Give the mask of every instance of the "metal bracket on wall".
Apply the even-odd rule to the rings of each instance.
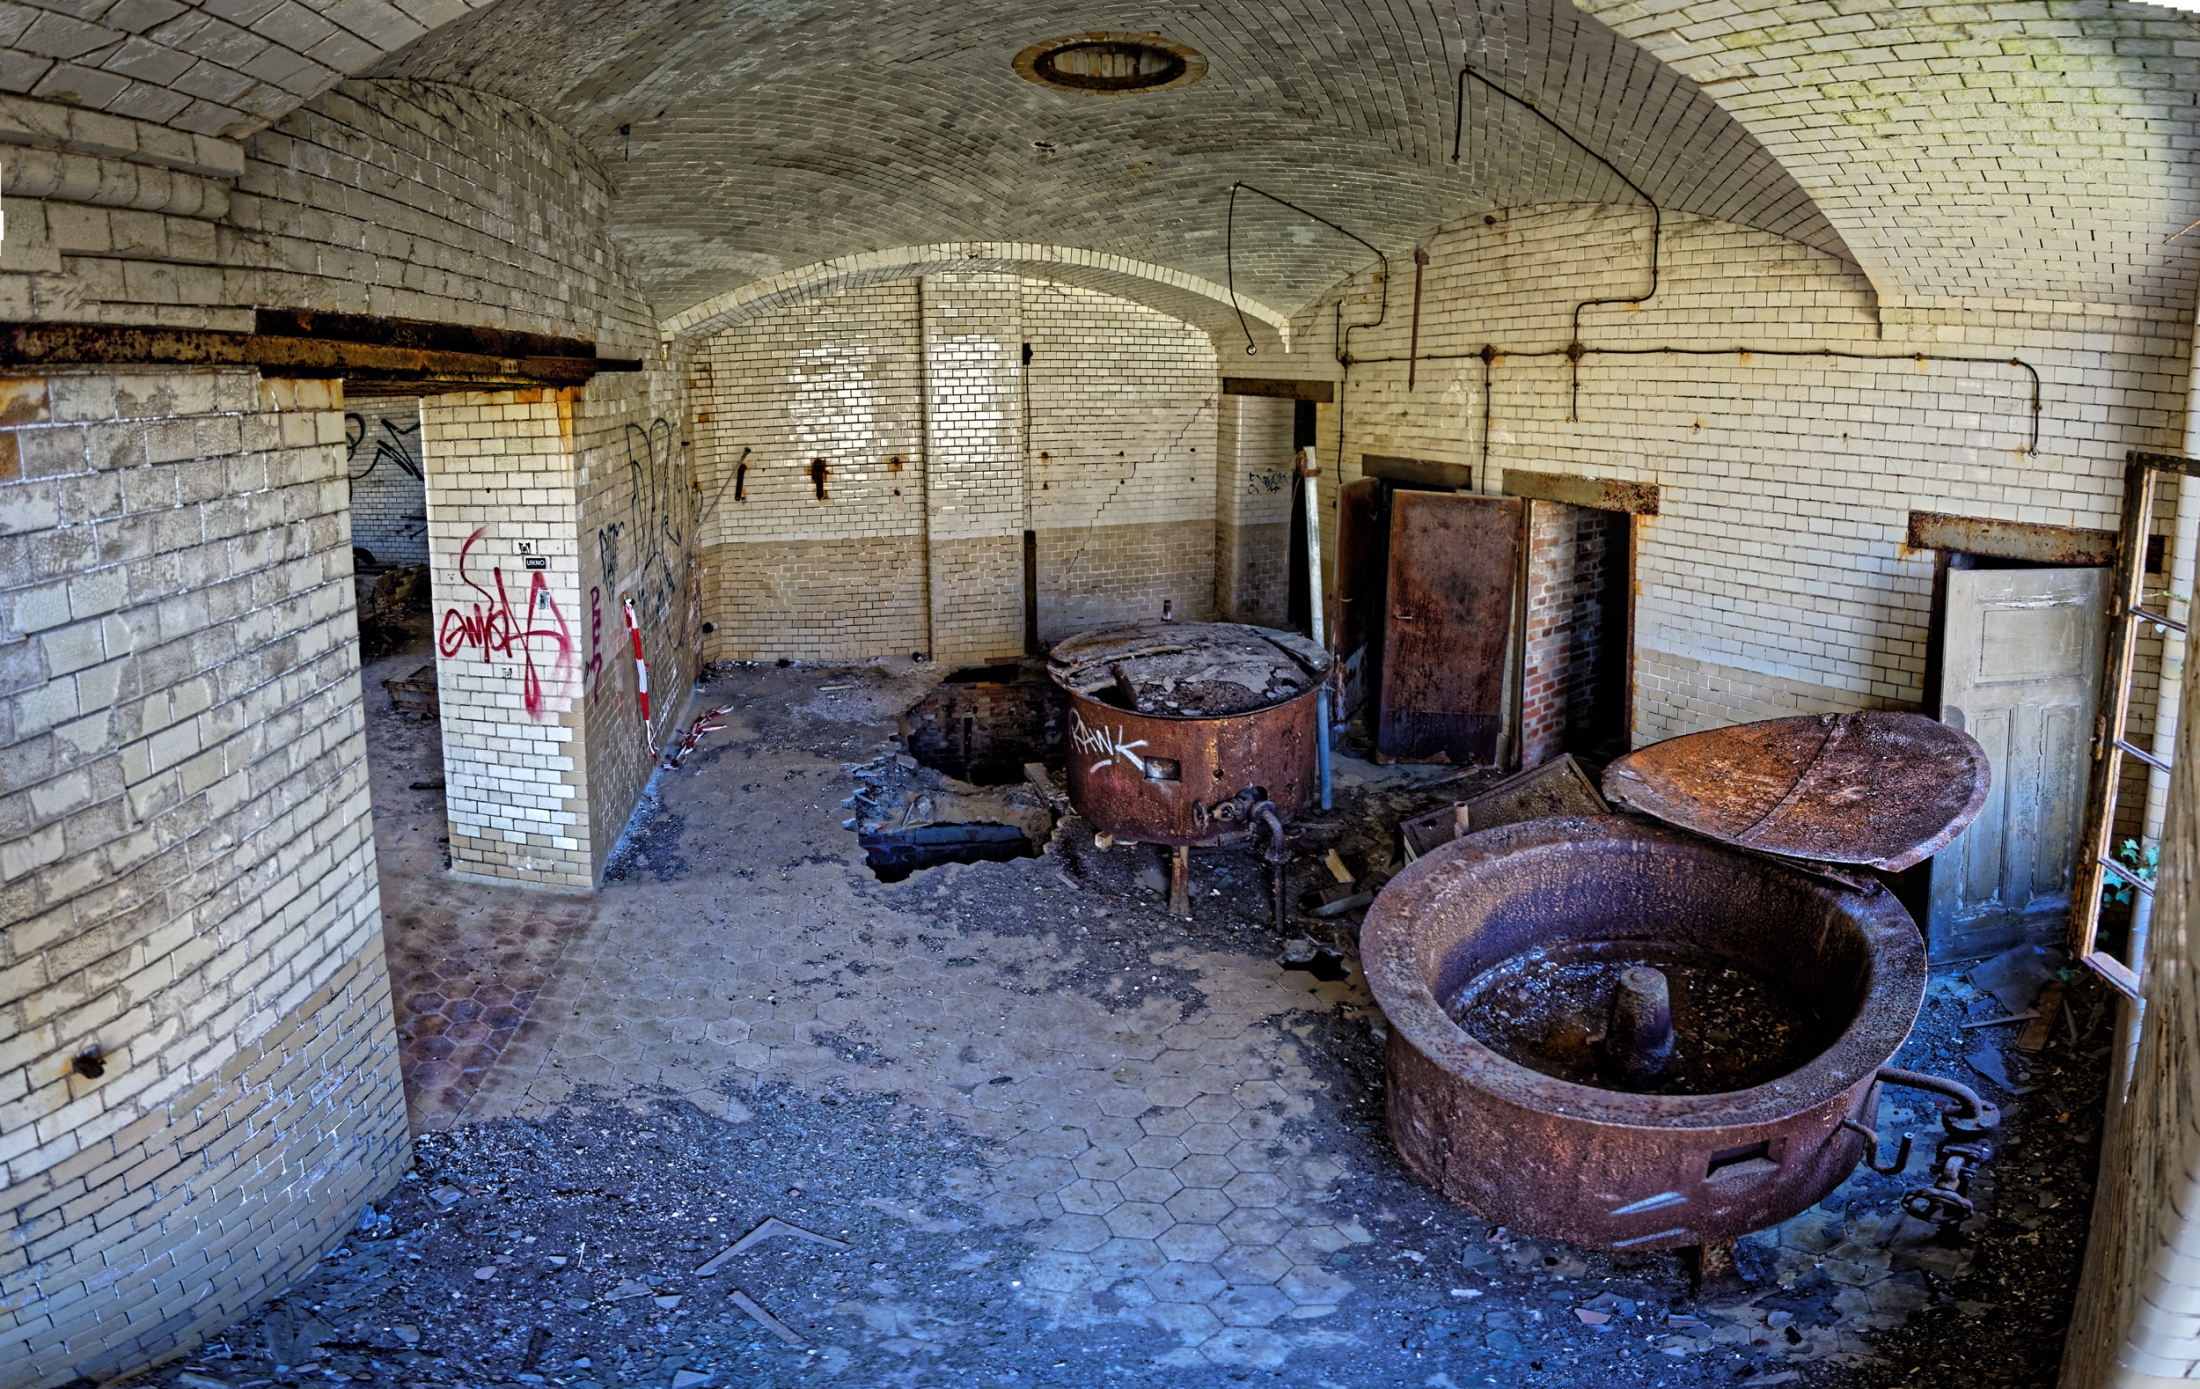
[[[2092,766],[2072,901],[2071,954],[2135,1000],[2141,996],[2144,934],[2135,929],[2125,943],[2123,960],[2099,946],[2103,886],[2113,877],[2151,900],[2153,887],[2111,857],[2120,781],[2127,756],[2167,775],[2173,768],[2127,737],[2132,678],[2141,623],[2163,631],[2187,632],[2186,624],[2144,606],[2147,554],[2157,482],[2164,471],[2200,478],[2200,460],[2134,451],[2127,455],[2122,521],[2117,543],[2103,712],[2097,717]],[[2145,918],[2135,897],[2134,923]]]

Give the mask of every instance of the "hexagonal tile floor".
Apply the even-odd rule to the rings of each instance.
[[[845,829],[846,764],[870,759],[932,672],[798,668],[723,672],[708,695],[738,710],[682,771],[666,774],[632,834],[648,861],[585,902],[451,886],[439,872],[385,877],[411,1089],[422,1124],[572,1123],[610,1101],[645,1122],[692,1103],[727,1148],[816,1144],[819,1182],[782,1190],[894,1222],[938,1250],[907,1269],[877,1254],[868,1288],[837,1282],[805,1324],[821,1358],[671,1312],[654,1329],[683,1347],[747,1345],[737,1382],[792,1383],[811,1367],[864,1366],[859,1382],[1093,1383],[1116,1373],[1173,1383],[1641,1384],[1877,1383],[1925,1362],[1900,1337],[1928,1346],[2016,1294],[2028,1258],[2051,1270],[2027,1314],[2049,1330],[2065,1311],[2076,1252],[2039,1233],[2082,1228],[2083,1191],[2009,1207],[2010,1184],[2063,1180],[2086,1140],[2026,1099],[2040,1173],[2004,1164],[1980,1194],[2026,1216],[1985,1273],[1960,1248],[1925,1247],[1890,1217],[1901,1184],[1863,1172],[1819,1209],[1749,1242],[1750,1295],[1696,1304],[1674,1256],[1607,1256],[1512,1236],[1446,1205],[1403,1175],[1381,1135],[1381,1021],[1355,974],[1332,983],[1278,962],[1258,858],[1216,854],[1195,862],[1195,922],[1175,923],[1139,881],[1145,850],[1097,847],[1078,821],[1047,858],[931,870],[894,886],[875,881]],[[890,1107],[935,1147],[913,1166],[827,1166],[835,1105]],[[1061,1350],[1052,1361],[973,1359],[969,1326],[1002,1320]],[[1912,1061],[1948,1070],[1961,1009],[1989,1006],[1939,981],[1943,1033],[1918,1041]],[[1344,760],[1339,783],[1349,795],[1390,794],[1439,769],[1376,768]],[[2098,1009],[2073,1036],[2063,1087],[2098,1085]],[[1107,1345],[1105,1374],[1074,1347]],[[1889,1124],[1928,1126],[1890,1101]]]

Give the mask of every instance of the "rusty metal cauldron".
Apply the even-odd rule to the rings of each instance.
[[[1265,830],[1276,926],[1282,930],[1286,919],[1284,870],[1291,856],[1284,821],[1307,805],[1315,791],[1321,688],[1332,663],[1321,647],[1294,633],[1237,624],[1154,622],[1123,622],[1060,642],[1050,655],[1050,673],[1069,701],[1068,795],[1081,816],[1111,838],[1172,847],[1169,911],[1190,917],[1190,848],[1244,843]]]
[[[1071,802],[1091,825],[1121,840],[1197,848],[1245,841],[1260,830],[1248,812],[1264,799],[1285,819],[1307,806],[1315,790],[1316,698],[1330,663],[1324,652],[1296,634],[1235,624],[1123,623],[1074,637],[1055,647],[1049,665],[1070,706],[1068,785]],[[1269,680],[1273,697],[1211,676],[1249,666]],[[1173,694],[1181,677],[1186,695],[1179,710],[1161,692],[1165,681]]]
[[[1653,1250],[1725,1240],[1776,1223],[1813,1205],[1844,1180],[1866,1149],[1841,1120],[1869,1121],[1877,1072],[1904,1042],[1922,1003],[1927,961],[1914,922],[1884,888],[1865,895],[1651,824],[1615,816],[1535,821],[1468,835],[1417,860],[1388,885],[1362,928],[1362,963],[1391,1028],[1387,1057],[1390,1135],[1415,1173],[1476,1214],[1518,1230],[1600,1248]],[[1642,944],[1654,956],[1680,932],[1699,950],[1738,957],[1760,972],[1793,980],[1844,1020],[1832,1045],[1798,1070],[1733,1094],[1644,1094],[1562,1081],[1496,1053],[1454,1022],[1446,1005],[1485,971],[1530,947],[1585,940]]]
[[[1865,1159],[1879,1172],[1901,1171],[1910,1147],[1882,1167],[1870,1124],[1880,1083],[1923,1088],[1952,1098],[1930,1180],[1903,1199],[1911,1214],[1945,1225],[1969,1214],[1968,1174],[1987,1158],[1999,1114],[1965,1086],[1888,1066],[1917,1018],[1928,973],[1923,941],[1911,917],[1878,880],[1837,863],[1903,868],[1950,842],[1978,812],[1990,783],[1983,750],[1965,735],[1914,715],[1876,713],[1773,721],[1679,739],[1623,758],[1605,774],[1606,795],[1692,825],[1688,831],[1629,815],[1543,819],[1468,834],[1420,858],[1387,884],[1362,928],[1362,964],[1389,1022],[1387,1084],[1390,1135],[1409,1167],[1457,1204],[1525,1233],[1610,1249],[1651,1250],[1722,1243],[1812,1207]],[[1760,1028],[1708,1070],[1729,1033],[1703,1024],[1684,1043],[1700,1068],[1690,1082],[1634,1083],[1663,1066],[1680,1032],[1679,999],[1740,987],[1709,980],[1756,980],[1730,1017]],[[1778,833],[1819,852],[1808,860],[1768,854],[1751,842]]]

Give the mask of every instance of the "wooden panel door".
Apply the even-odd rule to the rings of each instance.
[[[1392,496],[1386,616],[1383,633],[1378,748],[1385,760],[1495,765],[1505,747],[1508,660],[1521,558],[1523,504],[1519,499],[1399,490]]]
[[[2108,571],[2098,568],[1951,570],[1946,572],[1942,657],[1942,720],[1976,737],[1986,751],[1993,775],[1992,792],[1976,822],[1932,861],[1928,941],[1935,961],[1989,954],[2027,939],[2046,944],[2059,940],[2069,915],[2105,636]]]

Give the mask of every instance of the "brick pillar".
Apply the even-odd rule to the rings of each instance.
[[[922,338],[926,440],[925,489],[932,658],[957,665],[1021,654],[1024,642],[1022,537],[1026,517],[1022,439],[1020,279],[1012,275],[956,275],[925,276],[922,285]]]
[[[591,617],[583,589],[574,431],[575,391],[531,391],[431,396],[422,403],[437,664],[452,869],[462,876],[583,890],[593,887],[594,869],[578,709]],[[623,641],[623,617],[614,610],[602,615]]]
[[[1605,631],[1603,601],[1612,514],[1545,501],[1531,501],[1527,583],[1527,656],[1523,675],[1522,766],[1532,768],[1564,751],[1570,727],[1579,724],[1598,696],[1596,682]]]
[[[147,370],[131,374],[75,372],[0,382],[0,889],[0,1185],[0,1386],[101,1381],[216,1331],[288,1285],[345,1238],[360,1207],[396,1183],[409,1151],[376,888],[346,502],[343,402],[334,383],[262,381],[248,371]]]
[[[1220,397],[1216,508],[1216,572],[1215,609],[1219,619],[1282,627],[1288,619],[1294,401],[1226,394]],[[1336,539],[1324,529],[1324,550],[1333,547]]]

